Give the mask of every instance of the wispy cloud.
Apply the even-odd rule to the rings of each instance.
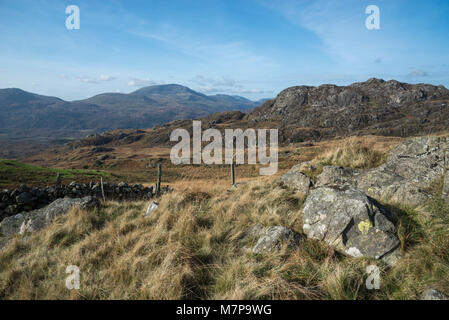
[[[214,77],[201,75],[197,75],[189,80],[188,85],[193,87],[197,90],[203,93],[208,94],[218,93],[233,94],[260,94],[265,93],[265,91],[256,89],[248,89],[246,88],[236,80],[232,78],[223,76],[221,77]]]
[[[182,53],[187,56],[197,59],[199,61],[212,62],[216,65],[232,66],[235,68],[249,68],[263,64],[267,67],[274,65],[275,63],[271,58],[262,54],[251,48],[247,41],[239,40],[230,41],[204,37],[200,34],[191,33],[187,30],[178,28],[172,25],[162,25],[160,29],[150,33],[143,31],[127,31],[136,36],[149,40],[160,42]]]
[[[411,78],[424,77],[428,76],[428,73],[426,71],[419,69],[414,69],[414,70],[410,72],[407,76]]]
[[[191,79],[192,82],[197,84],[203,86],[209,85],[219,87],[233,87],[237,85],[237,82],[233,79],[225,77],[224,76],[220,78],[208,77],[201,75],[197,75]]]
[[[109,82],[115,80],[116,78],[111,76],[105,75],[101,75],[97,77],[87,77],[82,75],[77,77],[78,80],[84,83],[91,83],[96,84],[100,83]]]
[[[135,78],[131,78],[129,82],[128,80],[128,86],[139,87],[149,86],[153,85],[162,84],[162,82],[155,81],[150,79],[143,79]]]

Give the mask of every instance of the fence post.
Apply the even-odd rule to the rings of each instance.
[[[161,162],[158,162],[157,167],[158,171],[157,175],[156,192],[156,196],[159,196],[160,191],[161,181],[162,171]]]
[[[103,179],[101,176],[101,188],[103,200],[104,203],[105,201],[105,197],[103,183]]]
[[[232,159],[231,168],[231,176],[232,186],[236,185],[235,184],[235,167],[234,158]]]

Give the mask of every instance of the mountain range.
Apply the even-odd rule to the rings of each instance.
[[[411,84],[397,81],[372,78],[366,81],[344,86],[325,84],[318,86],[294,86],[281,91],[276,97],[256,106],[263,101],[253,102],[241,97],[223,95],[207,96],[180,85],[169,85],[146,87],[129,94],[107,93],[84,100],[67,102],[57,98],[39,96],[16,89],[0,90],[0,108],[1,112],[0,127],[9,134],[15,129],[22,133],[26,128],[46,130],[53,128],[59,130],[45,133],[54,138],[70,132],[76,139],[68,145],[70,149],[87,146],[116,145],[129,145],[136,148],[143,147],[168,146],[172,144],[169,140],[171,131],[177,128],[192,130],[192,118],[201,119],[203,129],[214,128],[221,130],[228,128],[277,128],[279,132],[279,144],[286,144],[307,141],[317,141],[334,137],[359,135],[408,136],[449,131],[449,90],[444,87],[425,84]],[[3,148],[10,153],[19,144],[15,142]],[[37,152],[34,142],[29,149],[29,154]],[[127,128],[147,128],[147,130],[124,130]],[[23,159],[23,155],[11,155]]]
[[[373,78],[366,81],[344,86],[328,84],[317,86],[294,86],[281,91],[276,98],[269,100],[247,113],[232,111],[213,114],[202,118],[202,129],[216,128],[222,131],[226,128],[277,128],[279,132],[279,143],[285,144],[309,141],[316,141],[336,137],[359,135],[376,135],[405,137],[421,134],[437,133],[449,130],[449,90],[444,87],[425,84],[410,84],[392,80],[387,81]],[[135,144],[142,147],[168,146],[172,144],[169,139],[171,132],[177,128],[183,128],[192,133],[192,120],[178,120],[140,132],[125,132],[118,130],[100,135],[94,135],[72,143],[71,148],[89,146]]]
[[[58,98],[39,95],[14,88],[8,89],[0,89],[0,127],[4,130],[16,129],[77,130],[91,130],[97,132],[119,128],[147,128],[174,120],[201,117],[217,112],[233,110],[245,111],[260,106],[261,102],[255,102],[239,96],[218,95],[210,96],[205,95],[180,85],[168,84],[145,87],[128,94],[116,93],[104,93],[84,100],[72,101],[65,101]]]

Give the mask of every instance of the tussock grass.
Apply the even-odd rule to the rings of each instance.
[[[434,198],[428,205],[413,210],[393,203],[384,202],[397,216],[396,223],[401,244],[402,257],[393,268],[388,269],[377,261],[364,258],[349,258],[318,241],[307,239],[296,249],[283,248],[279,251],[256,255],[250,252],[258,238],[247,234],[254,225],[270,226],[282,225],[302,234],[301,211],[304,199],[269,183],[275,178],[244,178],[248,184],[229,189],[229,171],[226,175],[200,179],[189,177],[171,184],[177,191],[159,198],[159,208],[148,217],[143,217],[148,202],[107,202],[103,208],[89,211],[74,209],[66,215],[59,217],[47,228],[37,233],[15,237],[0,253],[0,299],[417,299],[428,286],[449,293],[449,207],[441,198],[442,179],[437,181],[427,190]],[[387,153],[398,141],[388,138],[356,137],[334,141],[329,141],[302,151],[305,160],[311,160],[319,168],[326,164],[363,168],[375,167],[383,162]],[[65,286],[67,265],[77,265],[81,271],[81,290],[68,290]],[[381,271],[380,290],[366,290],[366,266],[377,264]]]
[[[368,139],[362,140],[355,138],[351,138],[341,141],[340,141],[333,146],[321,153],[314,161],[316,163],[322,166],[329,165],[333,165],[345,167],[350,167],[356,169],[368,169],[376,167],[384,163],[386,160],[389,149],[375,144],[374,141]]]
[[[301,233],[301,209],[303,200],[285,190],[260,182],[252,182],[235,189],[215,189],[211,186],[202,192],[187,190],[166,195],[159,200],[159,208],[148,217],[142,217],[148,203],[143,202],[129,203],[108,202],[103,209],[88,211],[74,209],[69,214],[57,218],[50,227],[37,233],[14,238],[0,254],[0,299],[251,299],[358,299],[417,298],[422,290],[430,285],[445,291],[449,288],[449,251],[448,208],[440,201],[435,202],[427,209],[427,214],[402,210],[398,220],[401,238],[404,245],[404,258],[391,270],[382,269],[380,290],[367,290],[365,286],[365,267],[376,262],[363,258],[348,258],[319,241],[307,240],[296,249],[287,248],[267,254],[254,255],[249,251],[257,239],[246,236],[252,225],[260,224],[264,226],[283,225]],[[65,286],[65,267],[76,264],[81,270],[81,290],[68,290]]]

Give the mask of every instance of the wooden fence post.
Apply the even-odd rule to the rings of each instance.
[[[101,176],[101,188],[103,200],[105,203],[105,197],[103,183],[103,179]]]
[[[162,171],[161,162],[158,162],[157,167],[158,171],[157,175],[156,192],[156,196],[159,196],[160,192],[161,182]]]
[[[232,159],[231,168],[231,178],[232,186],[236,185],[235,184],[235,167],[234,158]]]

